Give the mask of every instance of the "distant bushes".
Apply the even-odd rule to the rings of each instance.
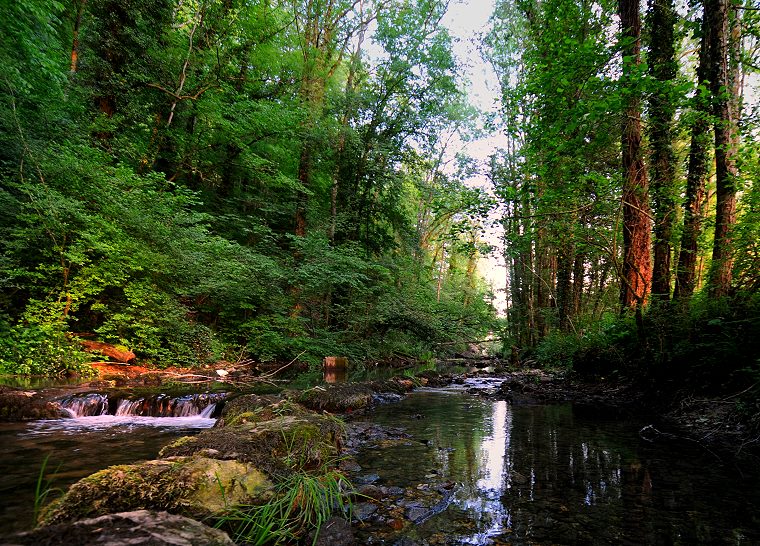
[[[687,389],[694,392],[719,393],[735,391],[760,383],[760,297],[756,294],[740,293],[732,297],[719,299],[697,297],[688,306],[675,302],[650,308],[643,316],[643,331],[639,330],[634,320],[630,316],[610,317],[582,334],[564,334],[555,332],[546,337],[535,350],[535,357],[540,364],[547,367],[566,367],[583,376],[606,376],[618,374],[648,382],[658,389]]]

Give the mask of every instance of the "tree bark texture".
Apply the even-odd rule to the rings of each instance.
[[[716,201],[715,227],[712,260],[709,283],[711,295],[719,297],[728,294],[731,285],[733,264],[730,231],[736,220],[736,188],[738,171],[736,163],[738,144],[737,120],[738,114],[738,63],[731,61],[732,54],[729,34],[730,24],[729,0],[705,0],[705,12],[713,31],[711,35],[710,60],[711,67],[710,76],[715,122]]]
[[[672,88],[677,72],[677,64],[675,60],[674,34],[675,12],[672,0],[650,0],[649,8],[650,50],[649,59],[650,73],[658,85],[649,99],[649,138],[651,149],[651,191],[655,222],[654,227],[654,261],[652,277],[652,297],[662,300],[668,300],[670,295],[671,267],[671,243],[676,209],[675,200],[675,155],[673,149],[673,133],[672,129],[675,112],[674,94]]]
[[[695,118],[691,128],[691,140],[689,153],[684,212],[683,228],[674,291],[674,299],[690,298],[696,288],[699,239],[701,235],[707,201],[706,182],[709,175],[710,131],[711,103],[709,89],[709,72],[710,62],[709,57],[712,29],[707,17],[703,16],[701,27],[701,37],[699,59],[696,75],[698,89],[693,101]]]
[[[70,71],[72,74],[77,72],[78,68],[80,43],[79,36],[83,13],[85,8],[86,0],[81,0],[75,2],[76,12],[72,32],[72,45],[70,61]]]
[[[638,84],[631,81],[640,61],[640,41],[641,25],[638,0],[619,0],[619,12],[621,23],[623,42],[623,79],[629,84],[624,100],[621,146],[622,150],[623,184],[622,200],[624,253],[622,270],[621,301],[622,305],[629,308],[644,305],[651,285],[652,272],[650,246],[650,222],[648,210],[648,184],[646,168],[642,157],[641,146],[642,131],[641,129],[640,94],[637,90]]]

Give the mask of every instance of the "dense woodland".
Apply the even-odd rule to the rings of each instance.
[[[448,31],[439,24],[447,6],[439,1],[321,1],[23,0],[3,7],[2,65],[7,68],[1,87],[2,242],[2,361],[5,371],[47,373],[76,368],[80,360],[72,335],[84,333],[132,349],[141,360],[161,365],[191,365],[222,359],[318,359],[327,354],[345,354],[357,360],[429,357],[436,344],[482,337],[493,328],[494,313],[485,286],[475,273],[482,211],[490,205],[483,191],[468,189],[456,175],[444,175],[438,167],[447,137],[471,124],[474,115],[462,91]],[[368,62],[363,52],[371,38],[377,59]]]
[[[760,377],[760,208],[757,81],[760,13],[750,0],[704,0],[676,6],[672,0],[597,2],[583,0],[497,1],[489,30],[477,39],[502,84],[498,114],[479,114],[468,102],[461,60],[453,55],[451,34],[441,23],[449,5],[440,0],[16,0],[2,9],[0,105],[0,368],[7,373],[61,373],[79,370],[87,358],[77,349],[77,334],[132,348],[141,360],[159,365],[196,365],[222,359],[289,360],[299,354],[309,362],[334,353],[369,362],[427,358],[493,335],[511,357],[598,375],[630,373],[665,379],[686,374],[705,385],[756,385]],[[487,252],[505,253],[508,316],[496,317],[492,292],[477,271]],[[484,166],[462,156],[452,168],[452,143],[477,137],[483,130],[499,133],[502,145]],[[485,240],[484,230],[495,217],[503,227],[503,246]],[[492,180],[491,192],[467,183],[478,172]]]
[[[542,2],[499,2],[485,46],[502,81],[502,121],[506,145],[493,159],[492,176],[498,196],[504,205],[505,252],[509,269],[509,336],[518,347],[537,346],[536,355],[544,364],[571,365],[579,372],[601,375],[622,374],[638,376],[678,389],[686,384],[708,390],[744,388],[760,380],[760,262],[758,113],[758,10],[749,3],[707,0],[683,5],[667,0],[598,3],[553,0]]]

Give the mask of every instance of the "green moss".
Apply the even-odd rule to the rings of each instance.
[[[279,476],[294,470],[317,468],[335,459],[339,453],[343,440],[344,431],[341,423],[332,417],[310,413],[277,417],[260,422],[215,428],[205,431],[180,443],[176,442],[162,449],[161,456],[187,456],[199,453],[212,455],[216,458],[237,460],[251,463],[271,476]]]
[[[141,509],[163,510],[193,517],[204,517],[221,510],[229,504],[262,504],[271,498],[273,485],[260,470],[253,465],[233,460],[218,460],[200,456],[169,460],[156,460],[134,465],[123,465],[110,467],[81,480],[72,486],[65,495],[47,508],[42,519],[43,524],[53,524],[106,514]]]
[[[311,409],[320,410],[324,410],[332,412],[344,412],[356,410],[366,407],[371,403],[373,390],[366,384],[350,384],[331,386],[326,388],[322,387],[316,387],[303,392],[297,398],[298,402]]]
[[[238,425],[250,422],[257,422],[264,419],[260,416],[256,417],[257,413],[260,414],[262,409],[277,403],[283,400],[277,396],[260,396],[253,394],[247,394],[232,398],[226,401],[222,410],[221,416],[216,425],[217,427]]]

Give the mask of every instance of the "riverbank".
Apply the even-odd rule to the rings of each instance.
[[[250,463],[271,482],[271,490],[283,494],[277,478],[286,469],[320,480],[319,476],[332,475],[340,486],[340,498],[353,507],[352,512],[323,519],[326,544],[350,544],[356,535],[362,540],[401,532],[436,517],[454,503],[458,489],[451,477],[439,470],[413,487],[385,483],[357,461],[371,451],[402,450],[418,443],[427,453],[437,440],[418,438],[407,430],[429,418],[422,409],[410,416],[403,407],[410,391],[446,394],[473,401],[459,404],[466,414],[473,407],[491,407],[514,414],[533,413],[545,407],[571,407],[577,418],[602,418],[621,423],[637,423],[634,433],[654,451],[669,452],[674,445],[687,444],[723,463],[730,460],[728,451],[716,449],[718,434],[709,445],[689,434],[667,415],[662,415],[645,395],[632,385],[610,382],[585,382],[562,373],[537,370],[507,371],[499,368],[471,369],[464,374],[442,373],[430,370],[384,380],[318,386],[304,390],[286,390],[268,395],[233,393],[225,404],[214,429],[175,443],[173,447],[163,450],[152,466],[115,470],[141,475],[142,483],[169,459],[175,467],[180,460],[193,468],[200,456],[204,467],[215,468],[213,461],[235,461],[233,474]],[[329,415],[338,413],[345,424],[327,434],[320,429],[316,436],[331,439],[325,451],[312,445],[292,427],[326,415],[329,423],[337,422]],[[178,371],[163,374],[152,372],[120,382],[118,389],[150,385],[176,386]],[[267,453],[277,453],[273,460],[252,445],[262,445],[262,433],[276,444],[289,435],[293,431],[293,437]],[[151,507],[160,511],[189,503],[184,497],[170,498],[165,495]],[[102,503],[111,512],[120,513],[144,506],[143,500],[135,506],[120,499],[116,504]],[[115,388],[115,379],[102,378],[77,389]],[[412,426],[394,427],[375,423],[378,412]],[[455,458],[456,446],[436,445],[438,455]],[[289,467],[282,461],[309,461],[308,456],[321,452],[317,460],[300,467]],[[251,386],[257,377],[236,373],[234,381]],[[105,516],[101,509],[77,513],[76,519]],[[92,499],[93,491],[80,489],[79,497],[69,497],[77,506],[82,498]],[[212,370],[204,376],[208,386],[214,381]],[[302,538],[312,532],[303,526],[297,534]],[[193,384],[197,389],[201,374],[194,374]],[[475,420],[469,426],[488,426]],[[109,473],[101,482],[113,482]],[[259,380],[258,387],[273,387]],[[749,456],[752,450],[743,450],[742,456]],[[277,438],[266,436],[275,429]],[[159,481],[168,479],[162,470]],[[185,516],[200,517],[195,511]],[[350,480],[355,487],[345,489]],[[519,472],[513,479],[520,482]]]

